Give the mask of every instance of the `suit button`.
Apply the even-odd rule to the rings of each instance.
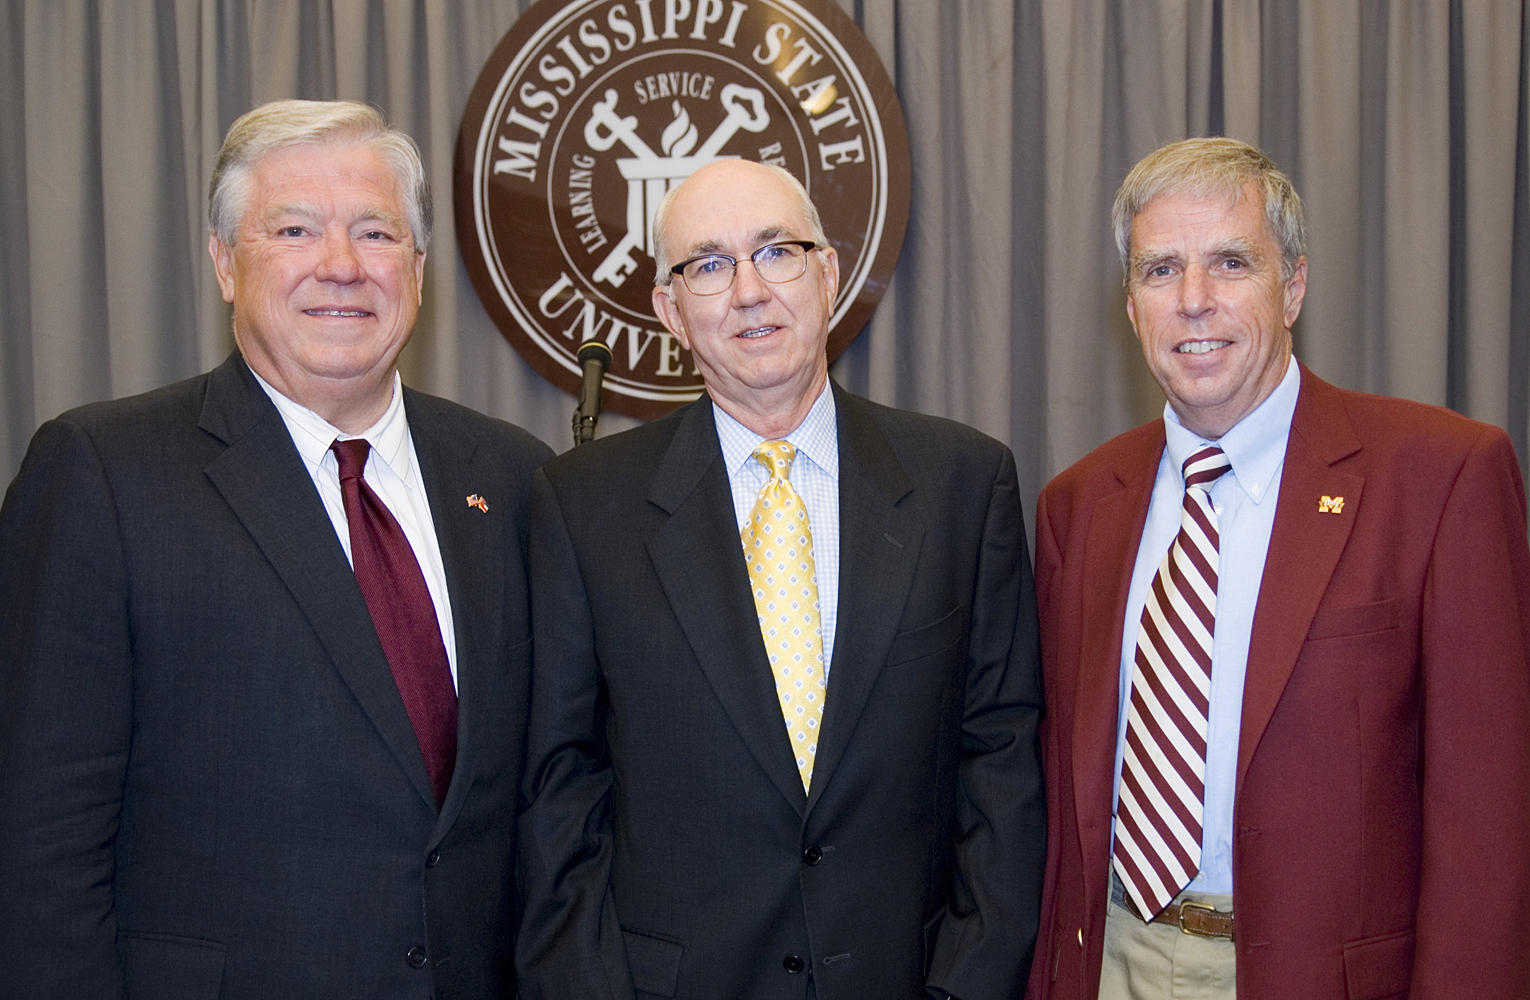
[[[428,956],[425,948],[418,946],[414,946],[407,952],[405,957],[407,963],[411,968],[418,969],[424,967],[428,961]]]
[[[802,859],[804,863],[810,866],[815,866],[820,863],[823,857],[823,852],[819,846],[813,845],[808,848],[803,852]]]
[[[791,974],[797,974],[801,972],[805,969],[805,964],[802,958],[794,954],[788,954],[783,960],[782,964],[785,971]]]
[[[428,854],[425,861],[427,867],[432,867],[436,866],[440,859],[439,852],[433,849]]]

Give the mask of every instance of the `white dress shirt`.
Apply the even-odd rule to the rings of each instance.
[[[790,482],[803,500],[808,515],[819,601],[821,635],[827,679],[834,651],[839,575],[839,473],[836,413],[831,387],[827,383],[803,422],[783,439],[798,449],[789,473]],[[768,481],[768,472],[751,456],[760,443],[769,440],[746,428],[714,403],[714,418],[731,487],[738,527],[741,533],[759,493]]]
[[[395,372],[391,403],[381,418],[360,435],[345,434],[309,409],[287,398],[257,374],[256,379],[276,406],[313,481],[348,560],[352,560],[349,530],[338,475],[338,462],[331,448],[333,441],[364,437],[371,446],[363,477],[398,522],[415,555],[431,595],[455,687],[457,670],[454,628],[443,562],[403,405],[400,376]]]
[[[1282,380],[1270,395],[1217,441],[1206,440],[1183,426],[1170,405],[1164,407],[1166,446],[1159,465],[1133,573],[1123,627],[1116,774],[1117,796],[1126,729],[1126,715],[1140,621],[1148,590],[1164,556],[1179,531],[1184,490],[1182,470],[1184,461],[1208,443],[1220,446],[1232,465],[1211,487],[1211,498],[1218,517],[1219,555],[1217,607],[1213,644],[1201,865],[1189,888],[1197,893],[1232,894],[1232,824],[1243,689],[1252,625],[1275,513],[1288,438],[1299,389],[1300,369],[1293,357]]]

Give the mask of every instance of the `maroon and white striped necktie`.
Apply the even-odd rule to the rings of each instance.
[[[1210,487],[1231,465],[1221,449],[1210,445],[1193,454],[1182,466],[1185,485],[1180,529],[1152,581],[1139,625],[1115,827],[1114,867],[1139,914],[1147,921],[1167,906],[1199,870],[1210,687],[1219,566],[1219,542],[1216,513],[1209,496]]]

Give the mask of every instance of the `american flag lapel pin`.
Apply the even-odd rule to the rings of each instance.
[[[476,493],[466,496],[467,506],[474,507],[487,514],[488,508],[486,500]]]

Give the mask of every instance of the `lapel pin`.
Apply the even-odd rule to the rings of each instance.
[[[1318,504],[1318,512],[1324,513],[1341,514],[1345,500],[1344,496],[1336,496],[1332,497],[1325,495],[1321,495]]]
[[[487,514],[488,508],[486,500],[477,494],[471,494],[465,498],[469,507],[474,507]],[[1342,504],[1342,497],[1340,501]]]

